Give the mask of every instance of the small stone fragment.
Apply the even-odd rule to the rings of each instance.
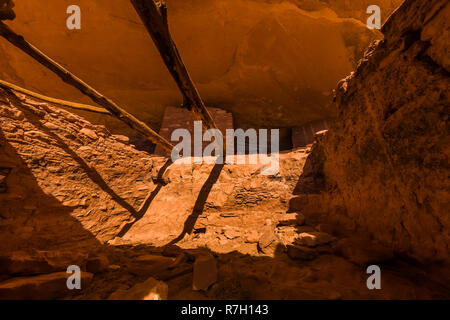
[[[168,300],[168,285],[162,281],[159,281],[151,277],[144,282],[137,284],[128,290],[124,289],[120,289],[116,291],[109,296],[108,300]]]
[[[116,140],[118,142],[125,144],[129,144],[130,141],[129,137],[122,135],[112,135],[112,138]]]
[[[304,224],[305,222],[305,217],[303,214],[299,213],[291,213],[283,215],[282,220],[279,221],[278,225],[281,226],[285,226],[296,225],[300,226]]]
[[[329,243],[335,240],[336,239],[332,236],[326,233],[320,232],[302,232],[304,233],[300,233],[299,237],[296,239],[295,243],[301,245],[305,245],[309,247],[313,247]]]
[[[98,139],[98,137],[96,133],[92,130],[87,128],[84,128],[80,130],[80,133],[83,134],[88,137],[94,140]]]
[[[317,252],[314,250],[310,248],[304,246],[292,245],[287,245],[287,253],[290,258],[296,260],[312,260],[317,257]]]
[[[200,253],[196,258],[194,265],[193,286],[193,290],[197,291],[201,290],[206,291],[213,284],[217,281],[217,277],[218,273],[216,260],[212,254],[208,253]]]
[[[51,130],[55,130],[59,128],[59,127],[51,122],[47,122],[43,125],[46,127]]]
[[[222,232],[225,236],[227,239],[231,240],[237,238],[241,236],[241,231],[237,228],[229,227],[231,226],[227,226],[223,228]]]
[[[121,266],[113,264],[112,264],[108,266],[108,270],[113,270],[111,271],[120,270],[121,268]]]
[[[245,242],[250,243],[257,243],[259,239],[259,234],[256,230],[252,230],[246,233]]]

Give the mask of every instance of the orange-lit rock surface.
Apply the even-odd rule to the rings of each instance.
[[[337,90],[336,102],[340,116],[326,134],[321,135],[310,159],[309,172],[301,179],[297,189],[299,197],[293,200],[293,207],[308,207],[312,210],[320,211],[342,226],[370,234],[372,238],[395,250],[398,254],[412,257],[422,262],[449,262],[450,229],[449,210],[449,155],[449,64],[448,45],[450,6],[448,1],[433,0],[424,2],[406,1],[384,26],[383,31],[385,39],[374,44],[368,51],[355,72],[341,82]],[[309,202],[308,197],[318,199]]]
[[[0,90],[0,166],[5,187],[0,191],[0,298],[133,299],[148,297],[155,289],[155,281],[148,282],[149,277],[158,280],[159,298],[178,299],[313,299],[446,298],[446,291],[425,275],[422,269],[395,260],[391,249],[373,244],[361,248],[361,240],[317,220],[314,214],[287,213],[289,201],[309,152],[308,148],[282,154],[279,175],[262,177],[259,165],[228,165],[222,168],[211,165],[164,165],[166,160],[135,149],[125,137],[112,135],[105,129],[59,108],[20,95],[16,98]],[[69,264],[77,265],[89,276],[81,291],[68,291],[65,285],[67,277],[65,270]],[[365,269],[368,263],[383,263],[383,291],[367,290]],[[200,263],[206,255],[209,263]]]
[[[397,0],[385,1],[315,1],[201,0],[171,0],[167,2],[170,29],[177,44],[182,57],[207,104],[212,107],[220,107],[232,112],[237,127],[255,126],[268,127],[297,127],[309,122],[334,117],[334,111],[329,106],[329,97],[337,82],[352,71],[369,42],[381,36],[380,32],[368,30],[365,24],[367,5],[379,4],[384,20],[401,1]],[[128,1],[49,0],[44,7],[37,1],[16,1],[16,20],[8,24],[45,52],[93,86],[154,127],[159,128],[165,107],[181,105],[181,97],[137,15]],[[0,52],[5,58],[0,60],[0,77],[44,94],[66,99],[88,102],[84,97],[5,42],[0,39]],[[67,7],[73,4],[80,5],[82,17],[81,31],[66,29]],[[79,113],[98,123],[104,124],[126,133],[131,133],[114,120],[106,122],[101,117],[85,113]]]
[[[339,83],[335,106],[327,107],[326,99],[336,80],[350,72],[369,40],[382,35],[367,30],[363,23],[368,1],[195,1],[173,1],[169,1],[169,20],[181,52],[209,105],[231,111],[237,125],[301,127],[330,116],[334,107],[340,113],[328,132],[318,132],[317,143],[280,153],[280,172],[271,176],[261,175],[261,165],[237,164],[184,164],[137,149],[130,137],[116,134],[111,116],[81,116],[14,91],[0,89],[0,299],[449,299],[448,282],[448,178],[448,0],[408,1],[389,19],[383,30],[385,39],[372,45],[354,73]],[[46,10],[56,13],[43,20],[35,1],[17,2],[18,18],[11,25],[65,65],[154,126],[159,123],[164,107],[179,104],[179,96],[136,16],[126,2],[92,2],[83,13],[83,30],[71,32],[65,29],[65,9],[70,1],[52,1]],[[14,51],[2,40],[0,47],[6,58],[0,61],[2,76],[35,90],[67,99],[80,97],[31,61]],[[378,264],[382,271],[382,290],[367,289],[367,265]],[[70,291],[66,285],[68,265],[78,265],[82,274],[82,290]],[[397,1],[378,1],[384,12],[394,9]],[[34,24],[41,23],[40,34]]]

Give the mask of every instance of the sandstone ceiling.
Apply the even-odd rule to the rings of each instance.
[[[329,1],[307,0],[278,1],[242,0],[225,1],[171,0],[167,2],[171,31],[183,58],[206,103],[210,106],[223,108],[232,112],[237,126],[291,127],[333,116],[334,112],[329,105],[329,96],[338,81],[352,71],[370,41],[381,36],[379,32],[368,30],[363,22],[367,19],[366,9],[368,5],[377,4],[381,7],[383,21],[402,0],[370,1],[333,0]],[[39,1],[21,1],[16,3],[17,19],[9,24],[29,40],[83,79],[124,106],[140,118],[156,128],[160,125],[165,107],[181,105],[181,97],[139,19],[128,1],[49,0],[44,8]],[[89,102],[73,89],[63,84],[56,77],[2,40],[0,44],[0,52],[7,58],[0,61],[0,77],[30,89],[52,96],[84,102]],[[66,8],[72,4],[78,4],[82,11],[82,29],[73,31],[66,29]],[[100,116],[89,115],[89,119],[98,123],[104,123]]]

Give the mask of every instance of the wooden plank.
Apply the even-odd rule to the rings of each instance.
[[[103,95],[87,84],[56,62],[47,56],[38,49],[28,42],[21,36],[16,33],[2,22],[0,22],[0,35],[10,42],[12,44],[33,58],[45,67],[53,72],[61,78],[66,83],[73,86],[92,99],[92,100],[106,109],[114,116],[119,119],[154,143],[160,146],[170,155],[173,148],[172,144],[153,130],[143,122],[139,120],[125,110],[120,107],[113,101]]]

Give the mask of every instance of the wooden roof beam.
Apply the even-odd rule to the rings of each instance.
[[[170,155],[173,148],[172,144],[153,130],[143,122],[139,120],[125,110],[120,107],[113,101],[100,93],[77,77],[62,66],[50,58],[19,35],[2,22],[0,20],[0,35],[12,44],[27,54],[60,77],[66,83],[76,88],[84,94],[91,98],[95,102],[109,111],[114,116],[125,123],[129,126],[134,129],[152,142],[158,145]]]
[[[154,42],[165,64],[180,90],[184,99],[183,104],[192,111],[196,119],[201,120],[203,125],[204,129],[218,129],[204,103],[183,62],[175,44],[170,34],[167,21],[167,8],[163,2],[154,3],[154,0],[130,0]]]

